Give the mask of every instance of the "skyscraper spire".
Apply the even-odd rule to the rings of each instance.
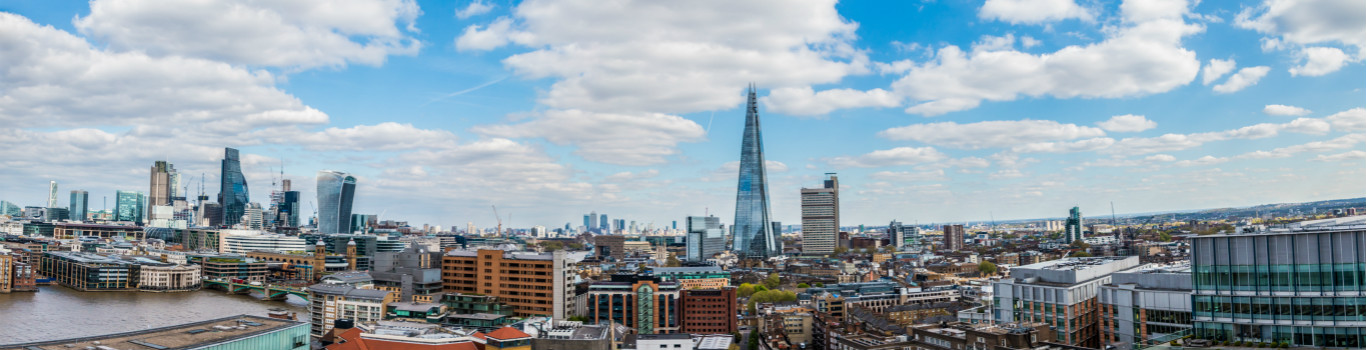
[[[751,83],[748,89],[745,127],[743,137],[739,170],[734,231],[734,250],[740,257],[763,259],[781,254],[777,240],[776,233],[772,230],[768,200],[768,192],[759,116],[757,106],[757,88]]]

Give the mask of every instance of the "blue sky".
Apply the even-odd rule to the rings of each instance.
[[[952,0],[836,3],[827,0],[658,2],[640,1],[271,1],[215,0],[169,6],[146,0],[62,2],[20,0],[0,6],[0,137],[0,199],[33,206],[45,200],[47,180],[92,192],[92,202],[119,190],[145,190],[150,163],[166,158],[182,171],[196,194],[201,172],[210,196],[217,194],[217,162],[224,146],[241,148],[254,200],[265,202],[273,173],[281,170],[311,199],[316,170],[346,170],[360,177],[356,211],[420,224],[492,226],[492,204],[517,227],[577,225],[589,210],[657,225],[706,212],[731,220],[745,85],[759,85],[774,215],[782,223],[798,223],[798,188],[817,185],[824,172],[839,172],[845,225],[1059,217],[1075,204],[1088,214],[1149,212],[1363,196],[1366,159],[1366,52],[1366,4],[1353,0],[1227,1]]]

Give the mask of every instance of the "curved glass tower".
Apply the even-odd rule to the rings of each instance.
[[[245,212],[249,197],[247,183],[241,169],[239,154],[238,150],[231,148],[225,148],[225,155],[221,163],[219,203],[222,209],[222,225],[232,226],[240,222]]]
[[[770,223],[770,215],[765,165],[755,89],[752,85],[748,91],[746,122],[743,137],[739,170],[735,217],[733,250],[742,258],[766,259],[781,254],[779,243]]]
[[[337,171],[324,170],[318,172],[317,179],[318,215],[318,229],[320,233],[328,234],[337,233],[349,233],[351,228],[352,208],[356,179],[348,173]]]

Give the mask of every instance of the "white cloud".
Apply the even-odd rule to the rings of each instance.
[[[1026,120],[1015,121],[988,121],[965,124],[950,122],[916,124],[888,129],[880,132],[879,136],[894,140],[911,140],[933,145],[965,149],[1004,148],[1039,142],[1069,140],[1104,136],[1102,129],[1072,124],[1064,124],[1047,120]]]
[[[836,109],[868,107],[897,107],[900,103],[900,98],[883,89],[876,89],[865,91],[850,89],[834,89],[821,91],[817,93],[810,87],[772,89],[767,97],[763,98],[765,105],[773,112],[796,116],[812,116],[825,115]]]
[[[7,69],[0,70],[0,126],[26,128],[64,126],[102,127],[107,126],[144,126],[143,132],[189,129],[219,135],[233,135],[256,128],[302,124],[315,125],[328,122],[327,115],[302,103],[296,98],[274,87],[275,77],[266,71],[251,71],[226,64],[198,59],[176,57],[156,58],[137,52],[112,52],[96,49],[84,40],[49,26],[40,26],[19,15],[0,13],[0,32],[10,35],[0,35],[0,60]]]
[[[1258,151],[1250,152],[1237,156],[1237,158],[1247,159],[1287,158],[1301,153],[1310,152],[1323,152],[1344,149],[1348,149],[1354,147],[1359,143],[1366,142],[1366,134],[1350,134],[1328,140],[1322,141],[1316,141],[1303,144],[1277,148],[1270,151]]]
[[[1288,69],[1292,76],[1322,76],[1336,71],[1340,69],[1348,62],[1354,60],[1340,49],[1329,47],[1311,47],[1302,49],[1300,54],[1303,59],[1303,63],[1301,65]]]
[[[1297,53],[1304,62],[1301,66],[1289,69],[1292,75],[1318,76],[1330,73],[1339,69],[1347,62],[1357,62],[1362,57],[1350,58],[1340,49],[1321,45],[1339,45],[1355,47],[1359,56],[1366,45],[1366,21],[1359,20],[1366,17],[1366,2],[1354,0],[1267,0],[1259,6],[1246,8],[1235,17],[1235,24],[1240,27],[1257,31],[1268,36],[1263,41],[1263,48],[1272,50],[1298,48]],[[1319,45],[1319,47],[1306,47],[1311,45]]]
[[[269,143],[286,144],[299,144],[310,150],[327,151],[339,150],[360,151],[380,150],[387,151],[427,148],[446,148],[455,147],[457,138],[453,133],[443,130],[430,130],[417,128],[410,124],[402,124],[394,122],[385,122],[374,125],[359,125],[348,128],[331,127],[321,131],[311,133],[295,128],[278,128],[262,130],[247,136],[259,137]]]
[[[1216,157],[1207,155],[1197,159],[1191,160],[1184,160],[1178,161],[1174,163],[1176,166],[1180,166],[1184,167],[1189,166],[1200,166],[1217,164],[1222,163],[1229,161],[1229,158]]]
[[[1191,82],[1200,70],[1200,64],[1194,52],[1181,46],[1182,38],[1203,31],[1202,25],[1185,23],[1182,16],[1187,13],[1186,3],[1181,1],[1150,2],[1131,0],[1123,3],[1124,26],[1106,31],[1108,37],[1103,41],[1082,46],[1069,46],[1054,52],[1037,55],[1011,50],[987,50],[967,52],[957,46],[947,46],[938,50],[933,60],[917,65],[905,76],[892,84],[893,91],[913,99],[913,104],[906,109],[906,113],[934,115],[974,108],[984,100],[1009,101],[1025,96],[1030,97],[1052,96],[1058,98],[1110,98],[1136,96],[1168,91]]]
[[[1106,137],[1074,141],[1052,142],[1045,142],[1033,143],[1012,147],[1011,151],[1017,153],[1068,153],[1088,151],[1092,151],[1107,148],[1115,143],[1114,139]]]
[[[1208,142],[1222,141],[1236,139],[1258,139],[1276,136],[1282,131],[1306,134],[1322,134],[1330,131],[1330,123],[1320,119],[1310,118],[1298,118],[1293,121],[1281,124],[1262,123],[1224,131],[1186,134],[1166,134],[1156,137],[1134,138],[1127,138],[1119,140],[1114,146],[1102,151],[1109,153],[1130,155],[1177,151],[1193,148]]]
[[[1071,19],[1090,21],[1094,19],[1094,15],[1089,11],[1076,4],[1073,0],[987,0],[979,10],[978,15],[981,19],[997,20],[1014,24],[1034,24]]]
[[[561,118],[551,122],[526,122],[499,129],[499,134],[546,138],[558,144],[573,144],[586,159],[619,163],[660,162],[663,156],[678,153],[673,147],[682,140],[698,140],[702,136],[695,123],[681,119],[667,124],[689,124],[683,135],[654,134],[651,129],[667,115],[733,108],[744,101],[743,88],[750,83],[769,89],[797,88],[838,82],[848,75],[872,73],[865,53],[853,46],[858,25],[841,17],[833,0],[801,0],[666,2],[637,0],[619,1],[608,7],[595,0],[532,0],[519,3],[508,17],[468,27],[456,43],[459,50],[486,50],[509,44],[529,50],[503,59],[504,66],[526,79],[550,78],[554,81],[537,101],[555,112],[546,111],[535,119],[577,111],[587,116],[609,115],[618,125],[605,127],[622,131],[629,139],[642,141],[644,146],[621,140],[603,140],[605,136],[589,130],[584,135],[565,136],[562,128],[579,129],[604,117],[590,117],[585,121]],[[516,131],[512,128],[531,128],[535,130]]]
[[[1215,59],[1211,59],[1205,66],[1202,71],[1202,79],[1204,85],[1208,85],[1227,74],[1233,71],[1236,67],[1236,62],[1232,59],[1225,60]]]
[[[389,55],[414,55],[421,47],[421,42],[410,35],[418,31],[414,25],[421,11],[413,0],[285,1],[210,0],[177,3],[173,6],[154,0],[99,0],[90,2],[90,15],[74,19],[74,25],[81,33],[109,44],[109,48],[119,51],[145,52],[153,56],[183,56],[203,58],[236,64],[301,69],[317,67],[341,67],[354,63],[377,66],[383,64]]]
[[[456,11],[455,16],[460,19],[467,19],[474,16],[485,14],[496,8],[496,5],[486,3],[482,0],[475,0],[470,2],[470,4],[463,8]]]
[[[914,165],[937,162],[948,158],[944,154],[931,147],[900,147],[886,150],[878,150],[855,157],[841,156],[823,160],[832,166],[841,168],[852,167],[872,168],[880,167]]]
[[[1334,161],[1359,160],[1366,159],[1366,151],[1356,150],[1348,152],[1330,155],[1319,155],[1310,160],[1323,162]]]
[[[575,144],[581,146],[575,153],[590,161],[627,165],[646,165],[663,163],[666,157],[677,154],[676,145],[681,142],[693,142],[702,140],[706,133],[701,126],[690,120],[676,116],[656,113],[627,115],[623,114],[600,113],[578,110],[549,110],[527,122],[512,124],[476,126],[472,130],[478,133],[506,138],[542,138],[559,145]]]
[[[1238,91],[1250,86],[1254,85],[1264,76],[1270,71],[1270,67],[1266,66],[1258,66],[1243,68],[1231,76],[1222,84],[1216,85],[1211,89],[1218,93],[1230,93]]]
[[[1345,131],[1359,131],[1366,130],[1366,108],[1359,107],[1337,113],[1325,118],[1332,126]]]
[[[915,66],[914,62],[910,60],[899,60],[890,63],[876,62],[872,63],[874,68],[879,74],[904,74]]]
[[[1102,129],[1113,132],[1139,132],[1155,128],[1157,126],[1156,122],[1150,120],[1143,116],[1130,114],[1128,115],[1121,115],[1115,116],[1105,121],[1096,123]]]
[[[901,182],[910,182],[939,181],[946,180],[945,171],[941,169],[927,171],[909,172],[881,171],[870,174],[868,178],[879,180]]]
[[[1265,114],[1275,116],[1302,116],[1311,113],[1311,111],[1307,109],[1295,106],[1275,104],[1265,105],[1263,112]]]

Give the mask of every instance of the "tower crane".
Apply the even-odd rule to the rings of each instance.
[[[495,219],[497,220],[497,227],[496,232],[498,235],[502,235],[502,221],[501,217],[498,213],[496,207],[496,205],[491,205],[492,208],[495,215]]]

